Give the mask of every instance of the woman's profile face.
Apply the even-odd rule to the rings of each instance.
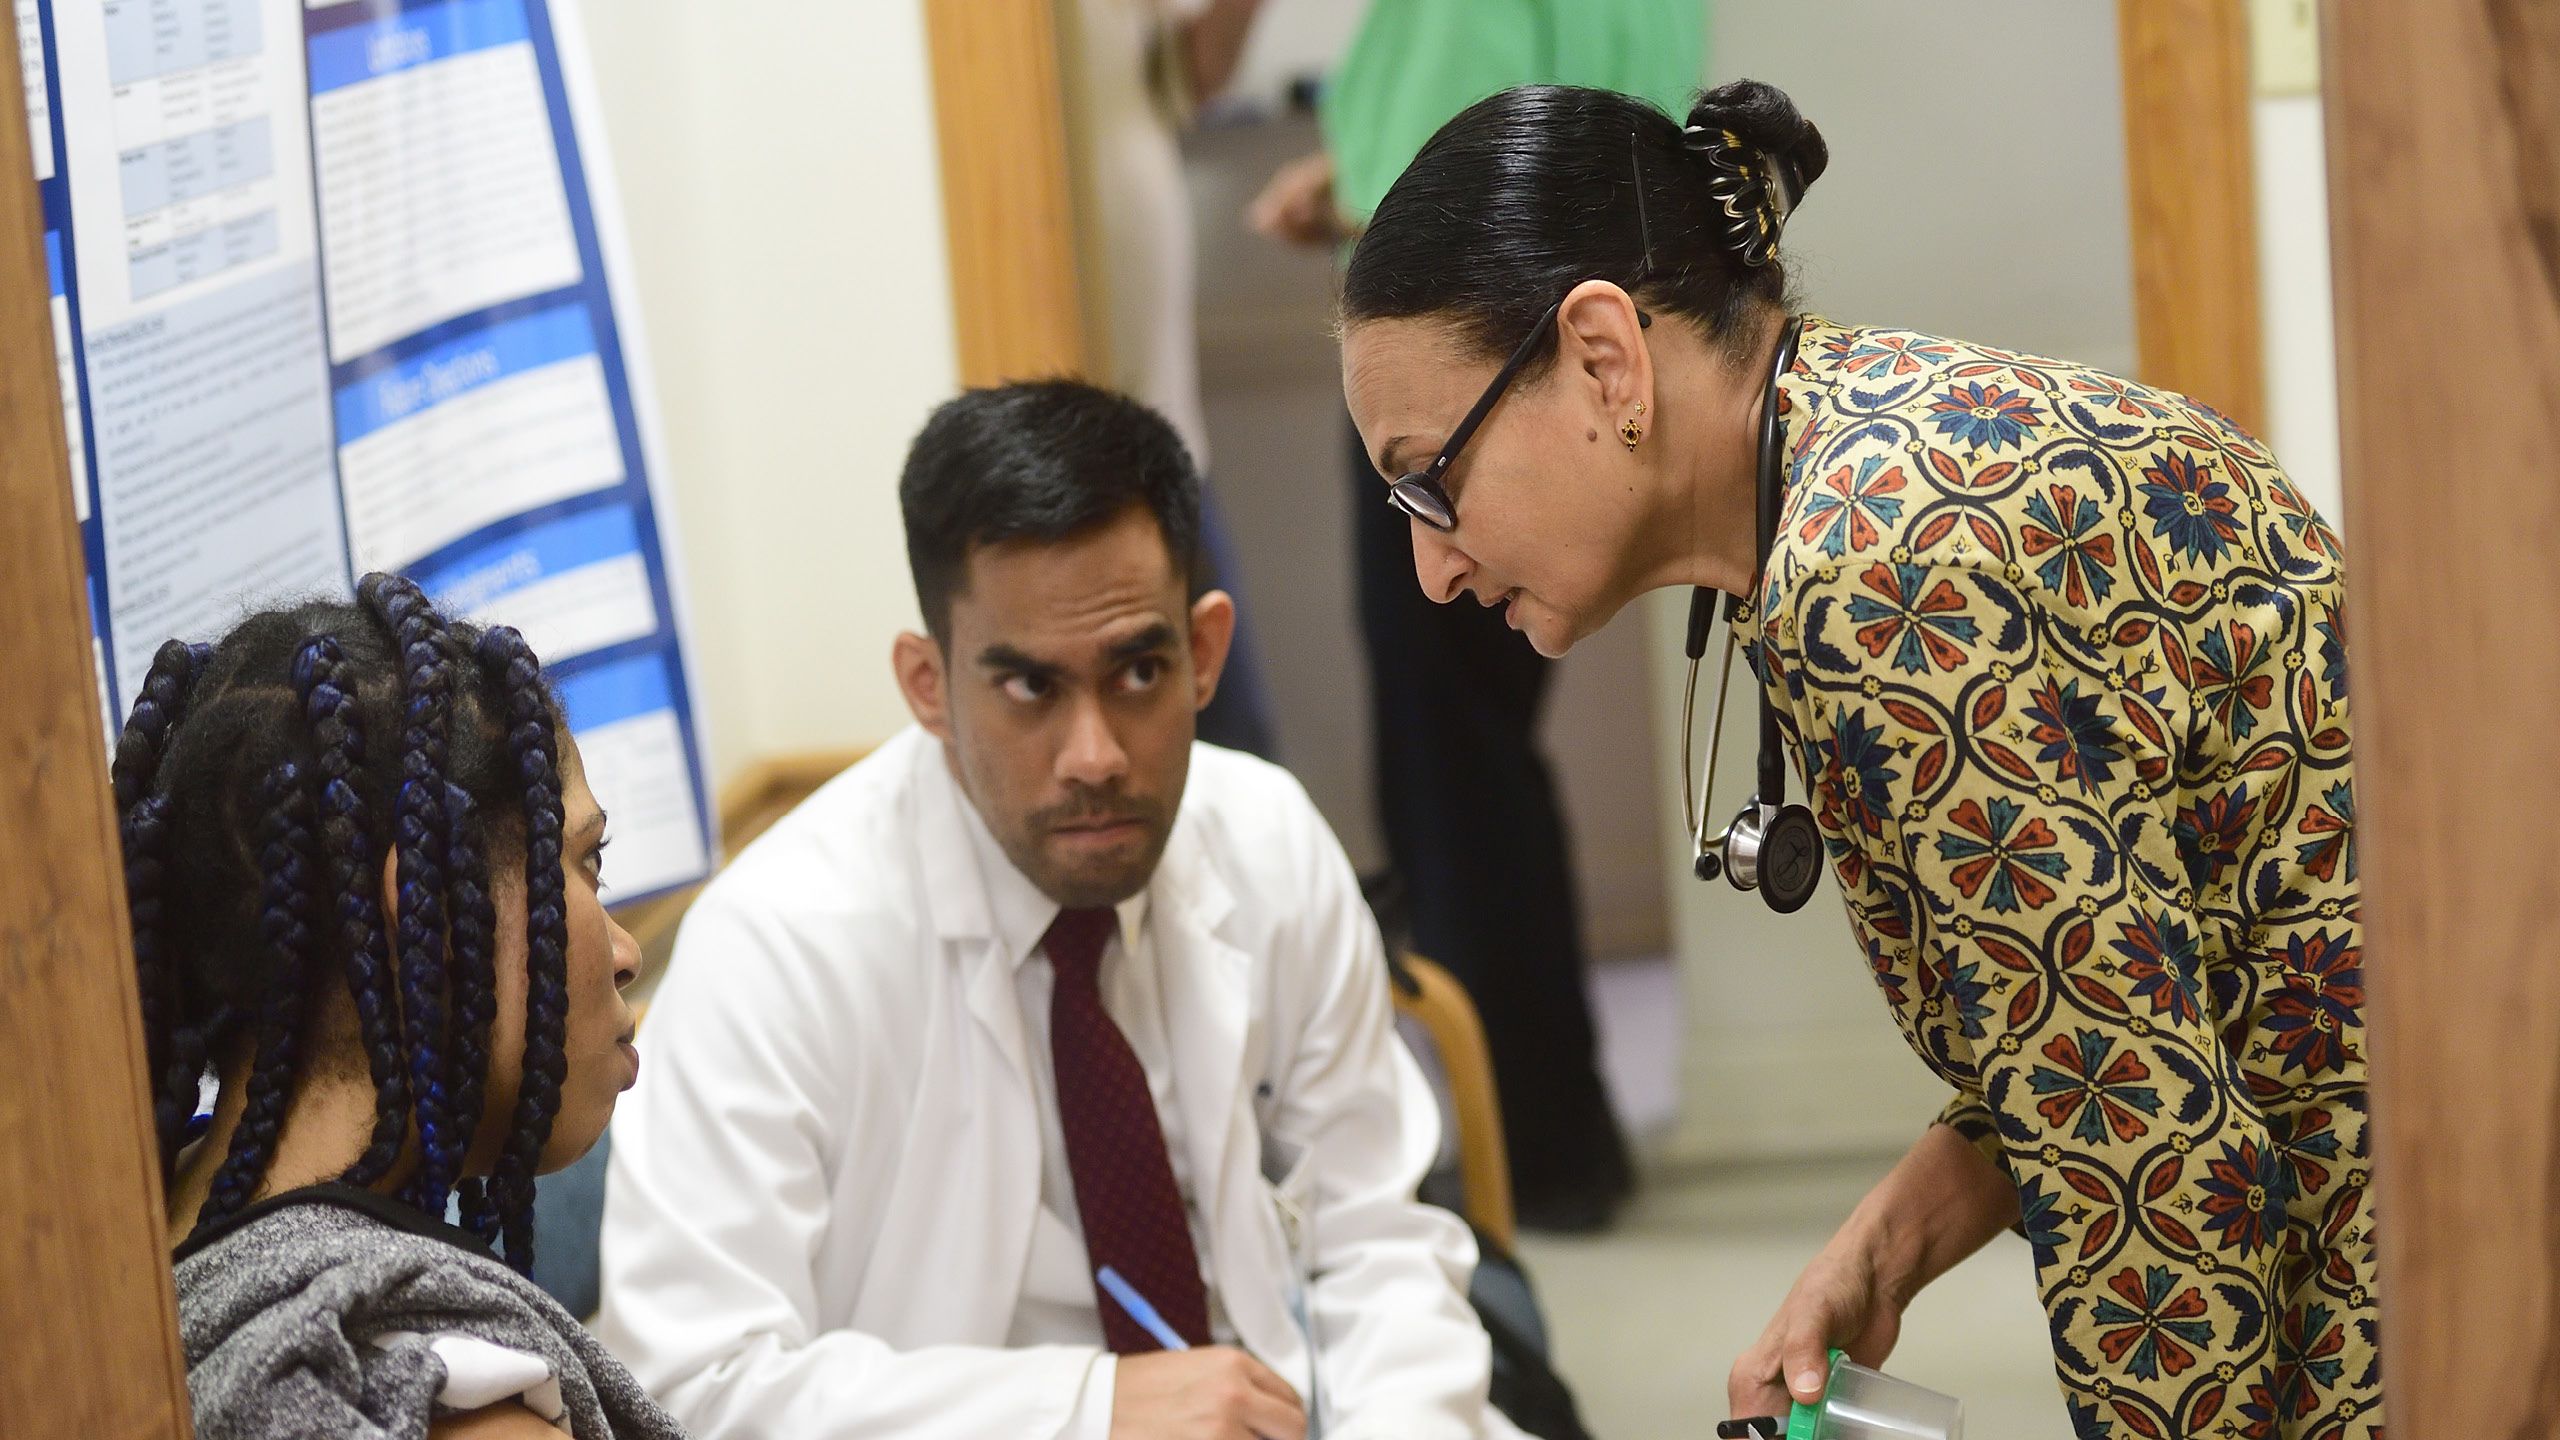
[[[619,1095],[637,1079],[637,1052],[629,1043],[635,1021],[620,991],[637,976],[640,957],[637,942],[608,914],[600,897],[606,818],[591,791],[576,744],[563,734],[558,758],[563,802],[562,857],[568,1011],[563,1042],[566,1070],[560,1103],[538,1167],[546,1172],[566,1166],[590,1149],[603,1133]],[[484,1116],[469,1168],[479,1172],[495,1161],[513,1127],[513,1112],[521,1082],[527,975],[526,893],[521,862],[493,864],[490,888],[499,940],[494,963],[498,1006],[492,1029]]]
[[[1642,520],[1634,459],[1616,436],[1622,417],[1606,413],[1601,386],[1593,376],[1563,363],[1551,363],[1536,376],[1514,380],[1443,478],[1458,520],[1447,534],[1410,520],[1417,579],[1428,599],[1444,604],[1466,599],[1504,609],[1508,621],[1543,655],[1556,658],[1606,623],[1634,593],[1622,573]],[[1443,326],[1425,319],[1382,319],[1358,323],[1344,333],[1344,396],[1370,461],[1380,474],[1377,490],[1357,503],[1386,504],[1391,479],[1427,468],[1499,369],[1503,356],[1477,354]]]

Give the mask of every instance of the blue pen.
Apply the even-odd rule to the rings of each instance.
[[[1164,1319],[1152,1305],[1112,1267],[1106,1266],[1098,1270],[1097,1281],[1135,1323],[1145,1330],[1167,1351],[1186,1351],[1192,1347]]]

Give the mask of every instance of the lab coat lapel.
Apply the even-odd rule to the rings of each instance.
[[[1158,953],[1178,1106],[1194,1175],[1199,1178],[1200,1200],[1211,1217],[1223,1217],[1238,1143],[1238,1104],[1249,1024],[1251,969],[1249,957],[1221,937],[1216,926],[1233,909],[1233,898],[1221,879],[1192,851],[1178,844],[1169,847],[1156,879],[1155,898],[1163,922],[1159,930]]]
[[[1304,1343],[1288,1308],[1289,1260],[1260,1182],[1258,1127],[1242,1096],[1259,1055],[1251,1034],[1254,974],[1251,956],[1225,939],[1218,926],[1234,911],[1234,895],[1198,850],[1176,837],[1157,875],[1158,953],[1177,1095],[1186,1146],[1215,1251],[1210,1260],[1228,1316],[1244,1346],[1289,1377],[1302,1365]]]
[[[918,842],[926,896],[937,936],[951,961],[960,967],[966,1003],[986,1039],[1012,1072],[1012,1080],[1028,1105],[1029,1055],[1009,957],[1004,955],[969,831],[971,819],[960,810],[969,803],[950,774],[941,744],[927,738],[919,764]]]
[[[948,984],[972,1019],[955,1064],[926,1066],[916,1108],[920,1138],[907,1163],[939,1179],[916,1190],[920,1211],[900,1233],[927,1241],[939,1258],[914,1269],[917,1283],[900,1293],[902,1323],[939,1341],[997,1345],[1010,1330],[1039,1201],[1041,1136],[1030,1083],[1028,1049],[1010,961],[997,934],[960,807],[968,803],[949,774],[940,745],[927,739],[918,789],[917,838],[925,895]]]

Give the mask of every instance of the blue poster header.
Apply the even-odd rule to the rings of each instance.
[[[673,693],[662,654],[643,654],[559,678],[556,682],[561,700],[573,729],[580,732],[674,708]]]
[[[596,347],[591,319],[584,304],[575,302],[499,323],[429,349],[341,388],[336,395],[337,437],[343,446],[442,402],[506,378],[565,360],[595,355]]]
[[[636,516],[626,505],[614,504],[540,524],[470,551],[430,570],[412,571],[412,576],[449,614],[466,615],[479,612],[500,597],[548,579],[595,563],[644,553]]]
[[[373,22],[323,33],[310,41],[309,86],[314,97],[348,86],[467,53],[529,41],[531,32],[522,0],[448,0],[444,3],[383,16]]]

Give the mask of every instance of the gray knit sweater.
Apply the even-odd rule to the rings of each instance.
[[[682,1432],[603,1347],[551,1298],[491,1255],[475,1238],[397,1203],[350,1187],[326,1184],[266,1200],[179,1248],[175,1276],[189,1391],[199,1440],[342,1440],[422,1440],[448,1374],[433,1347],[439,1337],[466,1337],[540,1360],[557,1383],[560,1420],[578,1440],[682,1440]]]

